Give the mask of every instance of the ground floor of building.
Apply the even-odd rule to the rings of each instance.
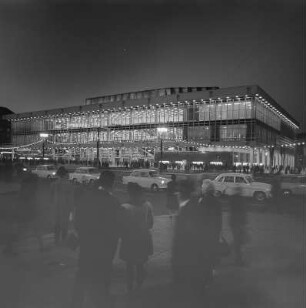
[[[160,140],[156,142],[120,143],[111,142],[103,144],[98,142],[84,145],[74,144],[66,145],[53,143],[42,140],[30,146],[23,146],[12,149],[2,149],[0,152],[2,156],[20,160],[43,160],[61,161],[68,163],[79,163],[130,167],[134,165],[140,164],[147,167],[162,164],[173,169],[190,169],[199,170],[212,167],[216,167],[224,169],[235,167],[236,168],[250,168],[253,166],[258,166],[265,169],[278,168],[295,168],[295,152],[293,148],[273,147],[262,145],[262,146],[230,145],[200,145],[195,142],[182,142],[178,143],[170,140]]]

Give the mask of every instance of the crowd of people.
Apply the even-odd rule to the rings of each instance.
[[[82,307],[86,296],[89,296],[96,307],[101,307],[110,301],[110,290],[112,274],[112,263],[120,241],[119,256],[126,264],[126,289],[128,294],[133,294],[134,289],[140,289],[147,275],[145,268],[145,264],[153,253],[153,241],[151,231],[154,222],[152,208],[141,187],[134,183],[129,183],[127,188],[128,194],[127,200],[122,205],[112,192],[115,179],[114,173],[109,170],[102,171],[99,180],[92,185],[84,186],[73,186],[68,179],[68,172],[64,167],[60,167],[57,172],[57,178],[50,186],[53,206],[54,230],[54,245],[66,245],[70,247],[73,241],[74,249],[79,249],[79,260],[72,297],[71,307]],[[188,289],[196,296],[201,296],[207,286],[212,282],[214,270],[222,256],[220,239],[222,226],[221,206],[218,199],[214,195],[214,186],[211,180],[206,180],[196,183],[186,180],[176,182],[176,176],[172,174],[172,181],[168,184],[166,205],[168,209],[174,229],[174,235],[171,250],[171,257],[173,285],[179,288]],[[40,213],[37,197],[37,177],[29,172],[25,172],[22,177],[20,188],[14,208],[10,215],[9,222],[13,227],[9,233],[3,253],[14,254],[18,234],[22,233],[25,228],[31,229],[37,241],[39,249],[43,252],[45,248],[42,239],[41,229],[38,222]],[[237,266],[243,264],[243,258],[241,248],[244,242],[246,214],[238,191],[230,202],[231,208],[231,223],[234,239],[234,249]]]

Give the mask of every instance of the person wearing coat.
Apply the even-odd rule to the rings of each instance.
[[[62,241],[64,241],[67,239],[69,224],[69,218],[73,211],[73,199],[74,189],[68,178],[68,172],[63,166],[58,169],[56,176],[58,177],[56,181],[52,183],[51,189],[52,193],[53,208],[55,224],[54,225],[55,243],[58,244]]]
[[[221,211],[218,203],[213,194],[213,187],[211,183],[208,190],[203,188],[203,194],[200,196],[195,194],[194,188],[190,184],[182,182],[180,186],[180,190],[181,207],[176,222],[172,255],[172,262],[174,278],[174,282],[178,285],[185,285],[190,291],[196,295],[200,295],[207,284],[211,282],[213,267],[216,263],[217,246],[219,241],[219,236],[221,229]]]
[[[78,268],[72,296],[71,308],[82,308],[87,295],[89,296],[95,307],[108,307],[110,304],[110,289],[113,260],[116,252],[119,239],[121,232],[121,226],[120,217],[122,217],[122,208],[119,202],[112,192],[112,188],[114,184],[115,176],[113,172],[106,170],[101,173],[99,180],[93,185],[76,189],[75,198],[76,210],[75,221],[75,225],[79,240],[79,253]]]
[[[145,277],[144,265],[148,260],[149,256],[153,255],[153,244],[150,230],[153,226],[153,217],[151,205],[148,201],[145,200],[142,189],[137,183],[129,183],[128,186],[129,202],[121,205],[125,209],[123,217],[123,226],[120,251],[120,258],[126,262],[126,276],[127,290],[130,294],[134,287],[135,281],[138,288],[143,284]]]
[[[167,185],[167,200],[166,207],[167,207],[169,211],[170,217],[172,217],[172,215],[178,211],[179,207],[179,203],[177,193],[178,193],[177,188],[178,184],[176,180],[176,175],[174,174],[171,175],[171,180]]]

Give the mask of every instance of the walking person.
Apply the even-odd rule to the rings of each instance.
[[[56,181],[52,183],[51,187],[52,195],[53,207],[55,223],[54,229],[55,239],[55,243],[58,244],[66,240],[68,235],[69,221],[70,216],[73,210],[73,191],[74,193],[73,187],[68,178],[68,172],[65,167],[61,166],[57,171],[56,175],[58,177]]]
[[[197,257],[193,250],[198,247],[199,243],[195,241],[194,234],[195,236],[194,219],[194,207],[198,202],[197,198],[193,198],[192,194],[194,190],[193,185],[190,181],[186,180],[180,181],[178,199],[179,197],[179,211],[175,223],[173,243],[172,248],[172,266],[174,283],[178,285],[183,284],[190,284],[190,279],[197,270],[196,261]]]
[[[201,256],[201,270],[203,274],[203,281],[204,287],[212,282],[214,269],[218,263],[219,259],[219,254],[218,248],[222,226],[222,215],[221,206],[218,200],[215,196],[215,189],[214,185],[212,181],[207,179],[202,182],[202,195],[199,201],[199,216],[201,220],[199,223],[199,236],[201,236],[202,247]]]
[[[283,202],[281,193],[281,180],[279,176],[277,175],[275,175],[271,184],[272,184],[272,189],[271,194],[272,192],[272,198],[271,203],[272,201],[272,206],[278,214],[282,214],[283,212]]]
[[[183,205],[181,201],[181,208],[177,218],[175,229],[172,257],[172,262],[175,284],[179,286],[184,286],[183,290],[190,292],[191,296],[197,298],[202,295],[205,288],[212,280],[213,269],[217,262],[217,251],[221,227],[221,212],[219,204],[214,194],[214,187],[211,181],[204,180],[202,187],[202,195],[196,195],[196,191],[194,191],[190,184],[182,182],[179,192],[181,200],[185,200]]]
[[[167,201],[166,206],[169,212],[170,218],[172,222],[173,215],[176,214],[179,208],[178,193],[178,185],[176,179],[176,175],[174,174],[171,175],[171,180],[167,185]]]
[[[42,237],[42,225],[40,209],[40,204],[38,200],[38,176],[28,172],[23,174],[20,186],[20,190],[18,194],[16,205],[16,219],[18,238],[20,239],[21,234],[23,234],[29,230],[35,237],[38,243],[39,248],[42,253],[44,249]]]
[[[81,308],[86,298],[90,299],[95,307],[108,307],[110,304],[110,293],[111,277],[113,260],[117,247],[120,231],[120,223],[121,207],[119,202],[116,197],[112,194],[112,188],[114,184],[115,176],[113,172],[106,170],[101,173],[99,180],[93,186],[81,187],[76,191],[75,198],[76,209],[75,224],[78,233],[80,250],[79,254],[78,269],[73,290],[71,308]]]
[[[144,266],[148,259],[153,253],[153,246],[152,237],[150,231],[153,226],[153,216],[150,202],[146,201],[141,187],[135,183],[129,183],[128,188],[129,202],[122,205],[125,210],[124,214],[121,246],[120,249],[120,258],[126,262],[126,276],[127,290],[129,294],[134,290],[135,281],[137,288],[141,287],[145,279],[146,274],[145,271]]]
[[[247,223],[247,219],[246,206],[244,202],[243,198],[241,194],[241,190],[237,189],[230,198],[230,219],[229,221],[233,237],[233,244],[235,259],[235,264],[242,267],[245,263],[243,256],[242,249],[243,245],[246,243],[247,237],[246,227]]]

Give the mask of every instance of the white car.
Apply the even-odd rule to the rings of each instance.
[[[224,195],[233,195],[238,190],[240,190],[242,196],[247,197],[252,197],[256,200],[261,202],[268,198],[272,197],[271,192],[272,186],[270,184],[259,182],[254,181],[251,175],[239,173],[224,173],[217,176],[213,181],[215,185],[216,194],[217,196]]]
[[[56,178],[57,167],[55,165],[47,164],[45,165],[39,165],[35,168],[37,169],[32,170],[32,173],[37,175],[38,177],[43,178],[52,179]]]
[[[156,170],[152,169],[138,169],[140,170],[136,170],[132,171],[130,175],[122,177],[122,183],[125,184],[132,183],[136,183],[140,185],[141,187],[150,189],[155,192],[161,189],[165,189],[167,188],[167,184],[171,181],[171,179],[161,176]]]
[[[69,174],[69,179],[73,182],[75,183],[90,184],[99,179],[100,175],[101,172],[97,168],[93,167],[78,167],[74,172]]]

